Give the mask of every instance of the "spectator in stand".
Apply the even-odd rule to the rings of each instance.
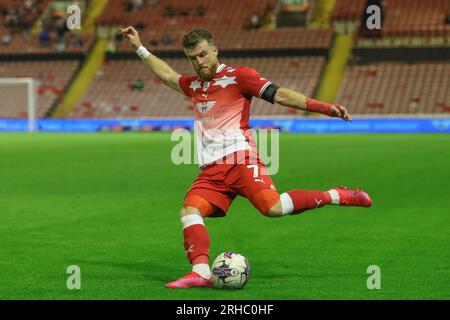
[[[175,9],[173,5],[165,5],[164,8],[163,16],[166,17],[174,17],[176,12]]]
[[[59,41],[64,41],[66,33],[70,31],[67,28],[66,24],[64,20],[58,21],[58,24],[56,25],[56,29],[57,39]]]
[[[32,10],[34,5],[34,1],[32,0],[25,0],[24,3],[24,8],[27,10]]]
[[[130,0],[131,7],[131,11],[135,12],[138,11],[142,8],[143,4],[143,0]]]
[[[307,22],[307,14],[310,9],[310,5],[308,0],[281,0],[281,4],[278,19],[278,26],[283,27],[304,27]]]
[[[9,45],[12,41],[12,36],[11,34],[7,29],[6,32],[2,37],[2,45]]]
[[[50,33],[46,30],[44,30],[40,33],[39,38],[39,39],[41,47],[48,47],[50,44]]]
[[[134,83],[131,83],[128,85],[129,89],[134,90],[142,90],[144,87],[145,86],[143,81],[141,79],[137,79]]]
[[[190,11],[191,9],[187,6],[183,6],[179,8],[179,15],[182,16],[186,17],[190,15]]]
[[[146,29],[145,28],[145,24],[141,21],[139,21],[134,25],[135,29],[140,30]]]
[[[445,17],[444,22],[446,24],[450,24],[450,13]]]
[[[153,7],[157,5],[159,1],[160,0],[147,0],[147,4],[149,7]]]
[[[141,90],[144,88],[144,83],[141,79],[137,79],[134,86],[136,88],[134,89]]]
[[[121,42],[122,44],[123,39],[124,38],[119,35],[117,33],[114,38],[114,40],[116,47],[119,46],[120,46]]]
[[[20,27],[22,36],[23,38],[28,39],[30,34],[30,31],[32,27],[32,19],[30,14],[27,14],[27,15],[23,17],[19,23],[20,23]]]
[[[200,4],[200,6],[199,4],[196,8],[196,15],[200,17],[203,17],[205,15],[206,11],[204,6]]]
[[[158,41],[154,39],[150,39],[148,43],[150,47],[154,47],[158,46]]]
[[[135,12],[139,11],[142,7],[143,3],[143,0],[128,0],[125,4],[125,10],[129,12]]]
[[[309,1],[307,0],[282,0],[281,3],[281,9],[282,11],[291,12],[305,12],[309,10],[310,8]]]
[[[77,51],[81,50],[84,46],[84,42],[83,41],[80,37],[73,33],[72,34],[71,32],[68,46],[69,46],[71,50]]]
[[[162,44],[165,45],[172,45],[173,43],[173,42],[172,38],[168,35],[167,34],[163,36],[162,40]]]
[[[18,23],[18,16],[17,12],[14,8],[10,8],[7,12],[6,17],[5,15],[4,25],[11,30],[14,30],[16,27]]]
[[[268,4],[267,4],[264,11],[262,15],[262,25],[265,26],[270,26],[273,24],[274,20],[275,9],[272,5]]]
[[[246,26],[247,29],[259,29],[261,26],[261,21],[260,17],[258,13],[254,12],[250,17],[250,18],[247,25]]]
[[[114,40],[113,39],[109,39],[107,46],[106,51],[108,54],[115,54],[117,51],[116,45]]]
[[[64,39],[62,38],[63,39],[58,39],[56,45],[55,49],[57,53],[62,53],[66,52],[66,45]]]

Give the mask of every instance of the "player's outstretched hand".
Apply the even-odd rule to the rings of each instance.
[[[133,46],[134,50],[137,50],[142,44],[140,40],[139,35],[137,31],[134,27],[130,26],[129,27],[123,28],[119,28],[119,34],[120,34],[128,39],[131,45]]]
[[[346,108],[342,106],[337,104],[333,104],[331,107],[331,111],[332,117],[338,117],[346,121],[352,121],[352,119],[349,114]]]
[[[322,102],[309,97],[306,97],[306,110],[311,112],[315,112],[327,115],[327,116],[340,118],[346,121],[353,121],[349,114],[346,108],[341,105],[333,103]]]

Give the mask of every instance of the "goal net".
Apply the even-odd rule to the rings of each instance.
[[[36,130],[36,123],[35,119],[36,109],[36,105],[35,86],[33,78],[0,78],[0,118],[7,119],[27,119],[27,125],[28,131],[32,132]]]

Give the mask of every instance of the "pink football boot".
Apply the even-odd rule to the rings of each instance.
[[[214,285],[212,279],[206,279],[200,276],[198,273],[194,272],[189,272],[184,276],[179,279],[169,283],[165,286],[168,288],[181,288],[202,287],[210,288]]]
[[[331,189],[337,191],[339,196],[340,201],[339,205],[346,206],[356,206],[369,207],[372,205],[372,201],[368,194],[364,191],[359,189],[349,189],[342,186],[338,186]]]

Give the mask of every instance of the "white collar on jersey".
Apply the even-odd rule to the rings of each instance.
[[[217,73],[218,73],[222,71],[225,66],[226,68],[226,65],[224,64],[220,64],[217,69],[216,72]]]

